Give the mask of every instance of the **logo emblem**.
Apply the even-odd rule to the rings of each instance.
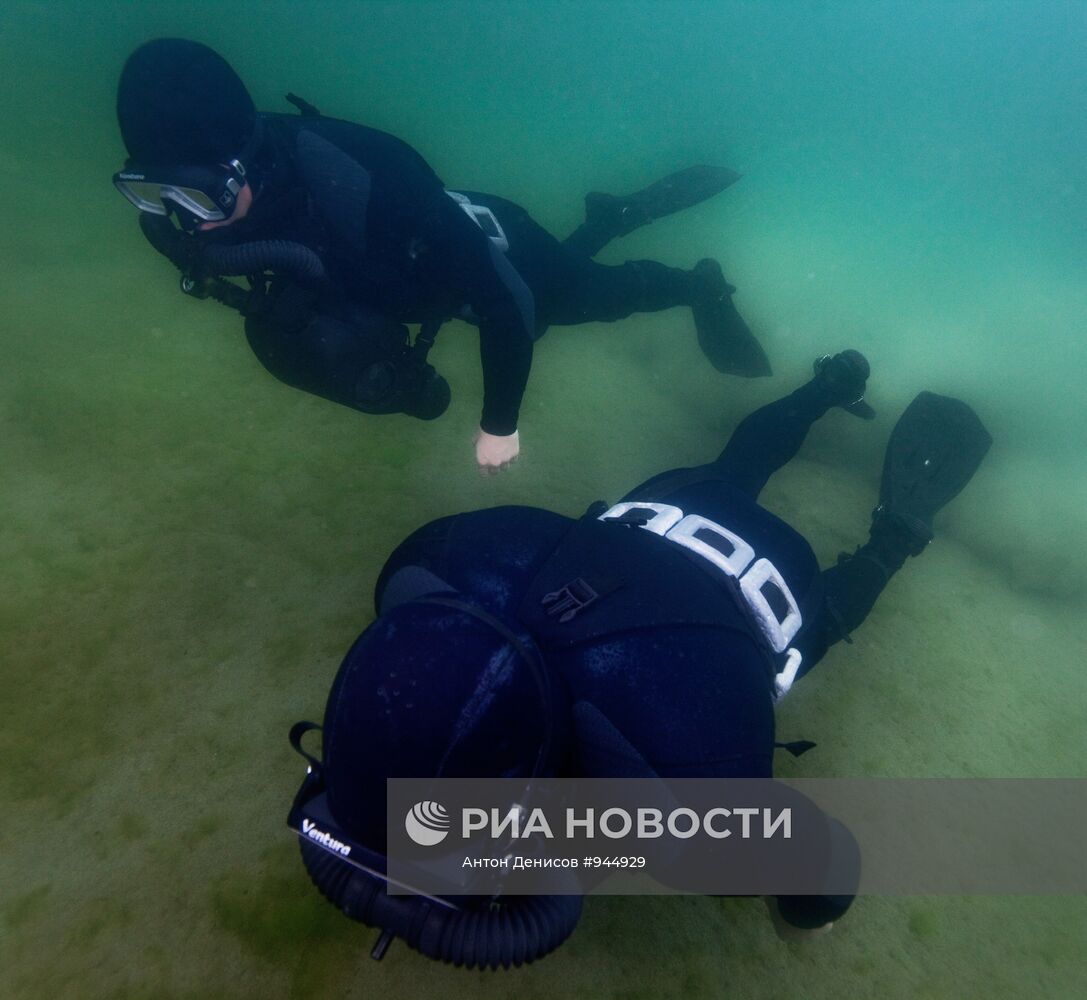
[[[427,800],[415,804],[408,812],[405,819],[405,826],[408,836],[417,844],[423,846],[434,846],[442,842],[449,833],[450,819],[447,810],[439,803]]]

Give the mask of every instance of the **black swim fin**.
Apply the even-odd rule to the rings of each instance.
[[[866,381],[870,375],[870,364],[860,351],[849,349],[832,356],[828,354],[817,357],[813,363],[814,376],[829,403],[861,419],[870,420],[875,418],[876,412],[865,400]]]
[[[585,221],[565,242],[568,247],[582,255],[593,258],[609,241],[628,234],[649,223],[705,201],[739,180],[742,175],[727,167],[697,165],[677,171],[630,195],[617,196],[601,192],[591,192],[585,196]]]
[[[772,374],[771,365],[763,349],[738,311],[732,299],[735,288],[724,279],[719,265],[715,260],[708,258],[699,262],[690,274],[695,285],[691,306],[700,348],[718,372],[746,377],[764,377]]]
[[[882,475],[879,505],[873,515],[874,519],[893,523],[908,533],[914,545],[912,554],[919,554],[933,538],[933,516],[960,493],[976,472],[992,443],[992,438],[972,409],[960,400],[925,391],[919,394],[906,409],[893,430],[887,446]]]
[[[626,196],[615,196],[599,192],[590,192],[586,197],[586,222],[590,225],[613,228],[613,238],[624,235],[654,220],[665,217],[706,200],[738,181],[742,175],[729,168],[704,165],[695,165],[670,174],[636,193]]]

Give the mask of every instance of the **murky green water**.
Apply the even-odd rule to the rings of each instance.
[[[310,889],[283,820],[300,771],[284,737],[294,719],[318,716],[341,655],[370,617],[370,591],[386,553],[412,528],[441,513],[511,501],[574,513],[664,467],[706,460],[742,414],[800,380],[815,353],[857,346],[873,361],[874,426],[831,413],[765,499],[808,534],[824,561],[863,538],[885,438],[902,406],[922,387],[964,396],[979,410],[998,441],[980,475],[944,518],[938,543],[897,578],[854,646],[841,648],[786,702],[780,730],[820,740],[797,773],[825,775],[1084,776],[1085,382],[1087,335],[1087,4],[588,3],[128,4],[9,2],[0,13],[0,48],[7,81],[1,115],[0,420],[0,674],[4,722],[0,735],[0,995],[15,997],[714,997],[1073,997],[1084,990],[1083,899],[863,898],[830,936],[800,948],[778,942],[756,901],[595,899],[570,943],[533,968],[499,976],[454,972],[395,947],[381,966],[365,958],[372,934],[341,917]],[[511,196],[560,235],[578,223],[586,190],[630,191],[688,162],[727,162],[746,176],[720,198],[615,243],[608,259],[648,256],[686,267],[707,254],[721,257],[745,313],[772,353],[778,378],[757,384],[715,376],[699,355],[686,311],[551,333],[540,343],[522,420],[523,459],[511,474],[485,482],[472,469],[470,439],[481,393],[474,331],[456,325],[443,334],[433,358],[454,386],[454,404],[438,423],[366,417],[276,384],[247,351],[236,317],[179,295],[171,268],[144,245],[131,211],[108,184],[123,155],[112,112],[116,74],[132,47],[162,33],[211,43],[237,67],[262,108],[281,111],[290,88],[332,113],[390,130],[416,145],[448,183]]]

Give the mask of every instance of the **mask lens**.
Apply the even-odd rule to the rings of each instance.
[[[152,205],[156,205],[161,201],[160,192],[161,187],[158,183],[144,182],[138,182],[127,185],[129,190],[138,202]]]
[[[179,187],[171,185],[161,187],[161,197],[175,202],[179,204],[208,221],[220,220],[225,217],[222,211],[215,202],[206,192],[193,188]]]
[[[128,200],[140,210],[160,214],[166,214],[166,210],[162,203],[161,196],[161,185],[153,182],[120,180],[115,180],[116,187]]]

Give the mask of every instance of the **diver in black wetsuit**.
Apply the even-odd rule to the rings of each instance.
[[[756,502],[769,477],[797,453],[811,425],[833,406],[864,417],[868,363],[858,352],[849,351],[817,361],[815,376],[798,390],[744,418],[719,456],[707,465],[661,473],[634,489],[617,505],[596,504],[578,521],[533,507],[501,507],[446,517],[419,529],[394,551],[376,583],[377,620],[361,634],[340,668],[325,708],[322,763],[315,760],[291,813],[307,868],[321,892],[350,916],[398,935],[426,954],[467,965],[521,964],[549,951],[572,931],[580,910],[566,897],[512,897],[501,906],[442,911],[419,897],[388,896],[376,872],[384,872],[386,779],[402,777],[770,777],[775,743],[774,704],[838,642],[861,625],[891,576],[931,541],[933,516],[967,484],[992,442],[972,409],[958,400],[922,392],[902,415],[888,444],[879,499],[867,542],[821,573],[807,540]],[[846,911],[851,896],[783,896],[771,902],[776,922],[808,931],[825,927]],[[307,822],[352,847],[352,857],[370,872],[354,867],[304,836]],[[855,850],[848,835],[837,834],[830,854]]]
[[[482,472],[507,467],[519,454],[518,415],[536,340],[549,325],[611,320],[679,305],[691,306],[700,345],[718,370],[750,377],[771,373],[766,357],[732,303],[732,291],[714,260],[703,260],[689,272],[642,260],[611,267],[590,260],[608,240],[723,189],[739,175],[723,169],[691,168],[624,199],[595,193],[586,198],[586,223],[561,244],[510,201],[476,192],[450,192],[416,151],[390,134],[322,116],[296,97],[302,116],[258,114],[243,84],[224,60],[205,46],[177,39],[158,39],[138,48],[124,66],[117,94],[118,121],[130,157],[113,182],[141,210],[141,224],[151,243],[185,271],[184,289],[236,303],[247,314],[246,333],[253,350],[276,378],[366,412],[406,412],[426,419],[438,416],[448,403],[448,386],[425,361],[425,351],[442,321],[456,316],[478,325],[485,390],[475,455]],[[239,302],[240,289],[220,280],[223,275],[245,275],[254,293]],[[409,349],[407,322],[423,324],[417,343]]]

